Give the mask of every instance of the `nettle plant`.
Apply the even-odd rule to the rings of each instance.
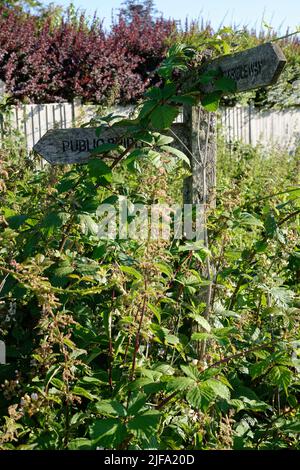
[[[166,43],[175,33],[174,23],[163,19],[149,20],[138,16],[128,25],[122,16],[112,26],[109,32],[105,31],[101,21],[96,18],[90,23],[84,14],[78,14],[70,10],[55,20],[53,12],[44,18],[36,15],[24,14],[0,5],[0,75],[5,84],[7,92],[17,101],[36,103],[71,101],[78,97],[88,103],[95,103],[105,105],[121,103],[126,104],[141,98],[145,90],[152,82],[152,73],[165,56],[167,49]]]
[[[289,168],[295,168],[296,160],[290,157],[287,170],[280,159],[281,169],[270,188],[271,197],[262,199],[253,194],[249,197],[243,177],[251,175],[250,163],[259,164],[255,152],[246,148],[236,153],[237,160],[225,154],[218,205],[208,218],[210,249],[204,248],[199,242],[138,240],[99,240],[95,231],[96,211],[100,203],[116,203],[123,195],[133,202],[178,201],[182,178],[188,174],[188,158],[172,146],[172,139],[167,132],[183,104],[195,105],[200,101],[210,111],[216,110],[222,94],[234,87],[231,81],[215,74],[200,74],[199,67],[208,54],[203,50],[175,44],[158,71],[162,85],[150,89],[138,107],[136,118],[124,120],[111,116],[99,119],[99,132],[105,126],[126,128],[126,134],[143,145],[126,149],[116,143],[97,148],[89,164],[62,169],[48,168],[38,171],[10,158],[6,152],[1,158],[1,172],[0,331],[7,348],[7,364],[1,366],[0,449],[197,449],[297,447],[299,427],[299,348],[297,288],[299,280],[299,229],[297,223],[300,192],[291,181]],[[208,256],[215,269],[209,306],[200,294],[209,284],[202,272]],[[215,82],[215,92],[204,96],[199,93],[199,83]],[[219,37],[209,44],[219,54],[227,43]],[[205,340],[207,345],[204,357],[199,360],[199,346]],[[208,307],[211,314],[205,319],[203,313]]]

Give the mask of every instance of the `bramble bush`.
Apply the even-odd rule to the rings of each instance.
[[[162,83],[148,91],[135,119],[118,121],[111,116],[102,119],[101,126],[125,126],[128,135],[145,145],[136,150],[120,148],[119,144],[99,147],[88,164],[62,168],[48,167],[43,171],[4,152],[1,156],[0,315],[0,333],[7,346],[7,364],[0,367],[0,449],[6,449],[202,449],[299,449],[300,412],[299,311],[299,189],[297,156],[238,145],[229,152],[225,146],[219,145],[217,208],[210,211],[208,222],[209,248],[193,241],[99,240],[95,228],[97,206],[104,202],[115,204],[125,195],[132,203],[179,202],[182,178],[189,174],[185,156],[172,147],[172,140],[166,133],[182,103],[196,104],[200,97],[207,108],[217,106],[212,96],[199,97],[199,80],[214,80],[224,89],[224,78],[193,74],[203,56],[203,51],[181,45],[172,47],[158,72]],[[209,259],[215,275],[208,280],[203,269]],[[209,284],[211,295],[204,300],[202,294]],[[205,340],[207,346],[203,355],[199,355],[199,348]]]
[[[283,35],[272,28],[264,29],[257,31],[245,26],[241,28],[232,28],[224,27],[217,32],[224,37],[226,48],[219,50],[220,54],[226,54],[240,51],[257,46],[266,42],[278,41],[287,59],[287,63],[277,83],[270,87],[264,87],[241,94],[235,94],[228,96],[222,98],[222,105],[227,106],[243,105],[251,103],[256,107],[263,109],[270,108],[285,109],[291,107],[299,106],[300,102],[300,42],[299,38],[300,32],[298,27],[298,34],[289,30]],[[212,29],[209,24],[193,22],[186,26],[185,30],[178,32],[177,41],[182,41],[192,46],[196,47],[200,44],[213,42],[215,37],[212,33]]]

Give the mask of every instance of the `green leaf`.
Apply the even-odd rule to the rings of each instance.
[[[168,145],[174,141],[174,138],[172,137],[161,134],[156,133],[156,140],[155,144],[158,146]]]
[[[271,296],[280,307],[288,307],[292,302],[295,296],[294,292],[284,287],[272,287],[269,291],[269,292]]]
[[[152,100],[158,101],[162,99],[162,92],[161,88],[156,87],[152,87],[146,92],[145,96],[149,97]]]
[[[80,383],[91,385],[98,386],[104,383],[96,377],[84,376],[80,381]]]
[[[88,439],[84,438],[77,438],[69,442],[68,447],[69,450],[91,450],[92,448],[92,441]]]
[[[183,95],[179,96],[173,96],[172,95],[171,100],[176,103],[189,105],[191,106],[195,106],[197,103],[197,99],[195,96],[189,95]]]
[[[173,275],[173,272],[171,268],[168,264],[161,262],[157,263],[155,263],[155,267],[157,268],[170,279]]]
[[[92,150],[92,154],[95,154],[106,153],[110,151],[117,150],[119,146],[119,144],[107,143],[106,143],[99,146]]]
[[[165,129],[170,128],[173,122],[178,115],[179,112],[177,108],[167,104],[157,107],[151,114],[151,122],[154,128],[161,129]]]
[[[61,391],[64,390],[65,386],[64,382],[61,380],[57,378],[53,377],[50,381],[56,388],[57,389]]]
[[[126,427],[118,419],[109,418],[105,419],[96,419],[90,427],[90,436],[94,443],[100,445],[100,444],[104,447],[115,448],[123,442],[127,435]]]
[[[150,148],[151,147],[147,148],[138,148],[132,151],[122,163],[128,166],[134,162],[136,161],[134,160],[146,158],[149,156]]]
[[[163,99],[167,99],[171,97],[176,91],[176,84],[172,83],[167,83],[163,88],[153,87],[148,91],[147,90],[146,96],[152,99],[153,100],[159,101]]]
[[[141,142],[148,145],[152,146],[155,142],[154,134],[152,132],[145,130],[143,130],[143,131],[135,133],[134,136],[137,142]]]
[[[161,90],[163,99],[167,99],[169,98],[176,93],[176,84],[174,83],[167,83]]]
[[[215,91],[205,95],[201,100],[202,105],[206,110],[210,112],[214,112],[218,110],[220,101],[222,94],[220,91]]]
[[[211,327],[207,320],[204,317],[200,315],[191,315],[191,316],[196,322],[198,324],[205,330],[206,330],[206,332],[210,333],[211,329]]]
[[[264,226],[261,220],[251,214],[246,212],[242,212],[239,216],[238,219],[239,225],[244,226],[253,226],[262,227]]]
[[[291,382],[292,378],[292,373],[287,367],[281,366],[277,366],[277,365],[273,367],[272,368],[267,375],[267,376],[271,382],[281,389],[285,391],[286,395],[288,395],[288,388]]]
[[[237,409],[235,410],[238,412],[242,410],[247,409],[247,408],[244,403],[243,400],[237,399],[232,399],[229,401],[229,405]]]
[[[188,389],[192,386],[195,385],[195,380],[189,377],[175,377],[168,381],[166,386],[167,390],[172,392],[177,391],[183,391]]]
[[[56,185],[56,188],[58,192],[58,194],[62,194],[69,191],[69,190],[73,188],[73,187],[76,183],[78,179],[78,175],[75,173],[73,174],[72,172],[67,174],[70,176],[65,175],[62,179],[59,184]]]
[[[244,410],[249,410],[257,412],[262,411],[268,411],[273,410],[271,406],[265,402],[257,400],[252,400],[245,397],[240,398],[242,399],[236,399],[230,400],[230,405],[236,406],[237,410],[237,411]]]
[[[107,164],[103,161],[100,159],[95,158],[90,160],[89,161],[87,165],[88,166],[88,170],[91,176],[98,178],[102,176],[104,176],[107,180],[111,181],[111,170]]]
[[[188,157],[181,151],[173,147],[167,146],[162,146],[161,149],[166,152],[174,154],[177,157],[181,160],[184,161],[190,168],[190,161]]]
[[[185,375],[196,381],[200,379],[200,373],[196,367],[192,366],[180,365],[182,366],[180,366]]]
[[[215,337],[213,334],[207,333],[202,333],[194,332],[191,337],[192,341],[202,341],[207,339],[211,339]]]
[[[47,230],[43,230],[47,233],[48,236],[53,234],[54,230],[61,227],[66,221],[69,217],[69,214],[52,212],[47,214],[45,218],[43,220],[41,225],[42,229],[46,229]]]
[[[143,278],[142,274],[134,268],[130,266],[120,266],[121,271],[134,277],[138,280],[142,280]]]
[[[72,266],[68,265],[67,266],[63,266],[59,267],[54,271],[54,275],[60,278],[61,278],[65,277],[74,272],[74,268]]]
[[[139,113],[139,118],[144,118],[150,114],[154,109],[157,105],[157,101],[155,100],[149,100],[144,103]]]
[[[159,323],[161,322],[161,313],[160,309],[156,306],[152,304],[148,303],[148,306],[149,308],[155,316]]]
[[[135,380],[129,384],[128,388],[133,391],[135,391],[143,388],[147,386],[148,385],[160,385],[160,383],[153,382],[153,380],[152,378],[142,377],[140,378]]]
[[[186,398],[189,404],[194,408],[199,409],[201,408],[202,400],[202,396],[200,388],[197,385],[187,392]]]
[[[249,367],[250,374],[252,378],[252,379],[256,379],[258,377],[267,373],[270,368],[272,364],[272,357],[270,356],[265,359],[261,361],[257,362]]]
[[[92,401],[97,398],[97,397],[93,395],[88,391],[84,388],[83,387],[75,386],[72,391],[72,392],[74,395],[83,396],[83,397],[88,399]]]
[[[26,221],[29,217],[28,215],[16,215],[11,217],[10,216],[7,220],[7,223],[8,221],[10,227],[15,230],[19,229]]]
[[[212,83],[217,76],[219,75],[219,71],[214,69],[212,69],[206,71],[200,75],[198,80],[200,84],[206,85]]]
[[[99,197],[95,196],[97,197],[90,197],[85,200],[81,203],[81,210],[84,212],[92,213],[95,214],[100,204],[100,202]]]
[[[212,388],[208,386],[206,382],[203,382],[189,390],[186,396],[187,400],[193,408],[197,409],[201,409],[204,411],[215,401],[216,396]]]
[[[300,434],[300,418],[299,421],[298,421],[288,424],[280,429],[280,431],[281,431],[288,434],[290,433],[295,434]]]
[[[174,346],[179,344],[180,342],[179,338],[175,335],[171,334],[166,334],[165,337],[165,344],[172,345]]]
[[[224,55],[227,55],[231,53],[231,47],[227,42],[223,41],[222,43],[223,51]]]
[[[178,248],[178,252],[195,251],[199,250],[204,251],[206,251],[207,256],[208,255],[210,254],[209,250],[205,247],[203,245],[203,241],[201,240],[199,240],[195,242],[188,242]]]
[[[162,375],[170,376],[174,374],[174,369],[170,364],[158,363],[154,368],[155,373],[164,374]]]
[[[269,212],[266,218],[265,222],[265,226],[266,232],[268,237],[272,238],[275,234],[277,229],[277,225],[275,217],[273,213]]]
[[[220,381],[216,379],[210,379],[206,381],[206,383],[213,391],[216,395],[225,400],[230,400],[230,391],[228,387]]]
[[[147,400],[147,396],[144,394],[140,393],[131,401],[127,411],[129,417],[130,416],[135,416],[139,411],[143,409],[145,405]]]

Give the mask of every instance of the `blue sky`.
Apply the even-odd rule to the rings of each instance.
[[[202,16],[206,19],[210,19],[214,27],[218,27],[222,23],[228,25],[237,24],[241,26],[245,24],[259,28],[263,17],[267,23],[278,29],[280,26],[283,33],[288,26],[292,31],[300,26],[300,0],[211,0],[207,1],[191,0],[156,0],[157,9],[163,13],[165,17],[184,20],[187,15],[191,20]],[[110,21],[112,8],[117,12],[123,0],[73,0],[74,6],[84,9],[91,15],[96,9],[99,16],[106,19],[105,23],[108,27]],[[68,0],[55,0],[53,3],[67,6],[71,1]]]

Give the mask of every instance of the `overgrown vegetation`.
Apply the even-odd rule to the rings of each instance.
[[[150,22],[145,18],[137,15],[131,23],[126,22],[123,17],[119,17],[109,32],[105,32],[100,21],[96,17],[90,24],[83,14],[79,15],[70,9],[66,16],[53,19],[53,15],[46,15],[42,22],[40,17],[0,8],[0,78],[5,81],[7,92],[19,101],[42,103],[60,101],[72,101],[76,96],[85,101],[103,104],[128,103],[141,97],[146,87],[150,85],[153,78],[151,74],[160,63],[167,50],[166,39],[170,37],[174,28],[171,22],[160,19]]]
[[[122,240],[99,241],[95,228],[97,206],[104,201],[115,204],[126,195],[132,203],[179,202],[182,179],[188,172],[185,156],[172,149],[172,140],[166,134],[182,103],[195,104],[200,99],[208,109],[217,105],[220,95],[199,96],[199,81],[213,80],[217,89],[224,92],[230,84],[221,77],[194,74],[205,54],[206,45],[197,49],[180,45],[172,48],[158,72],[163,84],[148,91],[135,119],[118,121],[109,115],[99,126],[122,126],[131,137],[144,144],[143,148],[126,150],[117,144],[98,148],[93,159],[86,165],[62,169],[48,168],[44,172],[35,170],[33,162],[14,159],[5,151],[1,157],[1,235],[0,268],[1,278],[0,331],[7,345],[8,364],[0,368],[1,392],[1,449],[264,449],[299,448],[298,435],[300,427],[299,396],[299,274],[299,169],[297,156],[239,146],[229,150],[219,145],[219,158],[217,208],[211,211],[208,221],[209,249],[199,242]],[[208,281],[204,273],[208,259],[214,268],[214,277]],[[203,293],[209,283],[211,296],[205,300]]]
[[[142,97],[144,91],[159,80],[154,71],[165,57],[168,47],[176,41],[197,47],[205,44],[220,48],[219,53],[224,54],[251,47],[270,40],[275,40],[278,34],[272,30],[258,34],[245,27],[240,29],[224,28],[215,33],[209,23],[187,24],[183,28],[155,14],[153,3],[148,1],[137,2],[128,0],[114,21],[109,31],[104,30],[101,18],[90,19],[72,6],[65,12],[59,8],[44,8],[37,2],[0,2],[0,78],[6,83],[6,92],[13,97],[15,101],[39,103],[62,101],[71,101],[75,98],[79,98],[86,102],[98,103],[103,105],[124,104],[135,102]],[[288,65],[279,82],[273,89],[263,88],[245,95],[232,97],[225,101],[228,106],[239,102],[246,103],[250,102],[258,106],[279,107],[298,106],[300,102],[299,36],[292,36],[280,41],[288,58]],[[37,3],[39,8],[28,14],[19,6],[23,3],[27,5]],[[220,45],[220,41],[214,41],[218,34],[226,46],[225,51]]]

